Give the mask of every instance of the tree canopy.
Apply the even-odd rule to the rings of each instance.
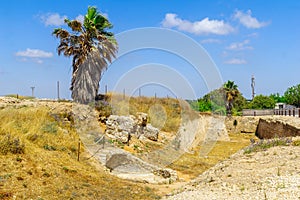
[[[117,43],[114,37],[114,34],[107,30],[112,28],[112,25],[105,16],[98,12],[96,7],[89,6],[86,15],[85,14],[83,23],[77,20],[73,20],[65,19],[65,22],[70,31],[60,28],[54,29],[53,34],[61,41],[57,47],[58,55],[62,54],[67,57],[72,57],[72,78],[71,85],[72,97],[74,101],[82,103],[88,103],[95,100],[95,98],[98,92],[99,84],[103,72],[107,67],[110,62],[112,62],[112,58],[116,56],[117,48]]]
[[[254,109],[274,109],[275,105],[275,100],[272,98],[268,96],[260,95],[256,95],[258,96],[255,96],[253,100],[250,102],[249,107],[249,108]]]
[[[284,94],[284,96],[286,103],[293,105],[297,107],[300,107],[300,84],[298,84],[298,85],[290,87],[291,88],[288,88]]]

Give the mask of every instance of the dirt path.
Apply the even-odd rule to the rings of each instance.
[[[183,188],[179,190],[177,195],[170,196],[166,198],[170,200],[205,199],[300,199],[300,146],[281,146],[271,148],[266,151],[258,152],[249,154],[245,154],[241,151],[235,154],[228,159],[218,164],[201,175],[199,177]]]

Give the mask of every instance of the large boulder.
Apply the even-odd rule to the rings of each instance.
[[[128,142],[130,138],[130,134],[132,133],[135,123],[134,117],[132,116],[122,116],[112,115],[107,119],[106,124],[106,133],[110,138],[115,139],[123,143],[127,143]]]
[[[145,113],[137,113],[137,119],[136,117],[131,115],[129,116],[124,116],[112,115],[107,119],[106,124],[106,131],[105,133],[111,138],[123,143],[128,143],[131,137],[131,136],[135,136],[137,138],[146,138],[155,141],[157,141],[159,132],[159,130],[151,125],[152,124],[147,124],[147,114]]]
[[[178,178],[176,171],[166,168],[161,168],[157,166],[152,165],[126,152],[115,152],[113,151],[106,155],[105,166],[114,174],[121,178],[123,178],[135,181],[140,181],[148,183],[157,183],[155,184],[162,183],[170,183],[175,182]]]

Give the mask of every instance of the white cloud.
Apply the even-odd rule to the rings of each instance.
[[[206,39],[199,41],[203,44],[212,43],[214,43],[220,44],[222,42],[220,40],[216,39],[208,38],[210,39]]]
[[[82,24],[84,21],[84,16],[82,15],[78,15],[75,19],[81,22]]]
[[[260,35],[257,33],[252,33],[245,36],[249,37],[256,38]]]
[[[65,15],[61,16],[57,13],[48,13],[48,14],[40,16],[40,18],[45,25],[48,26],[60,26],[64,24],[64,20],[68,17]]]
[[[233,43],[229,45],[226,49],[231,50],[252,50],[253,48],[253,47],[248,45],[250,42],[250,40],[245,40],[239,43]]]
[[[234,28],[230,25],[226,23],[222,20],[211,20],[208,18],[204,18],[203,20],[199,21],[191,22],[187,20],[184,20],[180,18],[175,14],[171,13],[167,13],[165,16],[164,20],[162,22],[162,26],[168,28],[176,28],[179,30],[184,31],[198,35],[205,34],[206,34],[226,35],[234,31]]]
[[[226,61],[225,60],[225,64],[232,64],[236,65],[247,64],[247,61],[243,59],[234,58]]]
[[[266,22],[260,22],[254,17],[252,17],[252,13],[251,10],[249,10],[246,12],[245,13],[241,11],[237,10],[234,14],[233,18],[237,20],[243,25],[248,28],[257,29],[268,25],[268,23]]]
[[[24,51],[20,51],[15,54],[17,56],[21,57],[38,58],[48,58],[53,57],[53,53],[44,51],[42,50],[36,49],[32,49],[28,48]]]
[[[32,60],[38,64],[42,64],[43,62],[43,60],[39,59],[34,59]]]

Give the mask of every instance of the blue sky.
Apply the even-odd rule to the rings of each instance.
[[[1,42],[0,53],[0,95],[11,94],[31,95],[31,86],[35,86],[35,95],[40,98],[56,98],[56,83],[60,80],[60,98],[70,98],[71,59],[57,56],[56,48],[59,41],[50,34],[55,27],[63,27],[63,21],[64,17],[81,19],[89,5],[95,5],[114,25],[113,31],[116,35],[134,28],[152,27],[167,28],[177,31],[191,38],[202,46],[209,55],[217,67],[223,80],[234,80],[243,94],[247,98],[251,98],[251,76],[254,75],[256,80],[256,93],[266,95],[277,92],[281,94],[289,87],[300,83],[300,1],[289,0],[285,1],[234,0],[218,1],[149,0],[141,1],[123,1],[119,0],[87,1],[32,0],[24,1],[11,0],[1,2],[0,13],[0,20],[2,27],[0,33]],[[195,91],[197,98],[209,92],[203,77],[197,77],[190,64],[176,55],[156,49],[143,49],[145,50],[131,52],[117,59],[104,74],[100,84],[100,91],[103,92],[106,84],[110,91],[116,83],[124,74],[138,66],[154,63],[163,65],[173,69],[184,77]],[[162,96],[167,95],[172,95],[168,86],[163,87],[156,84],[143,86],[142,93],[146,95],[157,93]],[[182,93],[173,95],[184,98],[192,98],[189,94],[185,94],[183,89]]]

